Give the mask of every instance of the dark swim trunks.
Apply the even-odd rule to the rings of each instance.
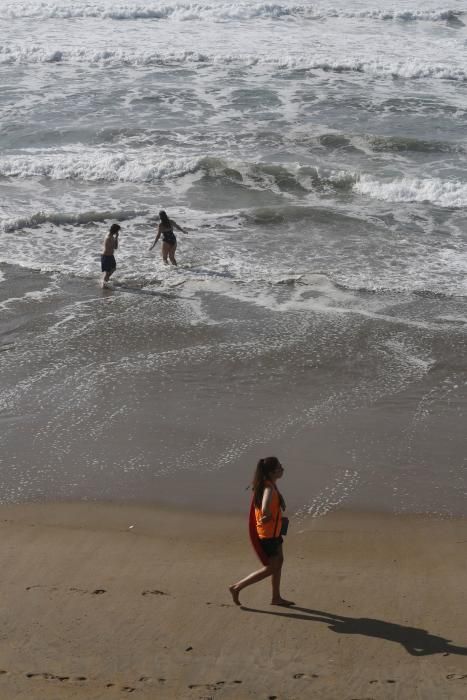
[[[278,555],[280,546],[283,542],[283,537],[278,537],[276,538],[260,538],[259,540],[262,548],[265,553],[268,557],[273,557]]]
[[[116,269],[116,261],[114,255],[101,255],[101,268],[102,272],[110,272]]]

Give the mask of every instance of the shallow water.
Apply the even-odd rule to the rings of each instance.
[[[287,485],[293,508],[307,515],[342,505],[440,513],[464,513],[465,475],[466,322],[467,84],[465,6],[458,0],[445,7],[429,2],[383,6],[382,2],[334,3],[113,3],[0,2],[0,144],[0,311],[2,387],[0,391],[3,499],[56,498],[160,499],[211,505],[239,508],[253,462],[266,451],[278,452],[297,474]],[[179,268],[164,268],[157,251],[148,252],[161,206],[191,233],[179,236]],[[113,220],[123,225],[113,291],[98,290],[100,243]]]

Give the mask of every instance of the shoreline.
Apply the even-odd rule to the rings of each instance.
[[[344,505],[355,510],[369,507],[390,512],[435,512],[467,516],[463,473],[465,385],[463,377],[464,334],[461,328],[426,329],[423,337],[401,321],[398,330],[405,340],[394,344],[394,326],[386,318],[317,313],[279,317],[274,310],[245,307],[243,302],[214,294],[189,295],[177,288],[170,300],[147,294],[102,294],[95,280],[35,274],[9,266],[0,290],[6,312],[0,324],[2,357],[3,461],[11,467],[0,473],[2,501],[59,500],[161,501],[201,509],[240,511],[246,506],[245,486],[250,483],[258,457],[277,454],[287,469],[285,496],[291,511],[318,515]],[[413,313],[436,313],[428,302],[414,298],[409,304]]]
[[[460,610],[465,609],[467,573],[463,548],[467,542],[467,520],[460,519],[338,511],[316,518],[304,528],[294,517],[286,541],[282,592],[298,604],[289,610],[269,606],[270,582],[263,582],[242,592],[240,610],[231,602],[227,586],[259,566],[248,540],[246,516],[198,512],[148,505],[64,502],[52,504],[34,503],[0,506],[2,564],[3,632],[0,647],[0,694],[9,700],[38,699],[57,700],[135,697],[149,700],[218,698],[232,700],[274,697],[281,700],[315,697],[326,700],[368,698],[375,700],[464,698],[467,691],[467,638]]]

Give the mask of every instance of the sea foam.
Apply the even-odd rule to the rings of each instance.
[[[369,176],[363,175],[354,186],[354,191],[381,200],[395,202],[428,202],[434,205],[442,207],[458,208],[467,206],[467,185],[457,181],[448,181],[437,178],[422,179],[418,178],[402,178],[387,182],[380,182]]]
[[[169,159],[146,155],[146,157],[112,153],[77,153],[42,154],[37,155],[13,156],[6,156],[0,163],[0,176],[25,178],[30,177],[41,177],[56,180],[72,179],[88,181],[129,182],[150,182],[157,181],[167,176],[176,177],[192,172],[196,169],[199,159],[183,158]]]
[[[118,67],[142,67],[183,65],[190,66],[198,65],[255,67],[260,66],[269,67],[274,70],[320,70],[331,73],[361,73],[370,75],[375,78],[434,79],[460,81],[467,81],[467,70],[448,63],[433,63],[423,60],[390,61],[377,59],[369,59],[357,56],[344,59],[334,59],[330,57],[307,54],[287,54],[276,56],[268,54],[228,53],[223,54],[189,50],[160,52],[149,51],[97,50],[88,48],[76,49],[54,48],[38,46],[9,46],[0,46],[0,65],[55,63],[97,65],[114,69]]]
[[[228,21],[240,21],[262,19],[308,19],[313,20],[331,18],[363,18],[386,21],[458,21],[465,12],[448,8],[432,10],[386,9],[344,10],[340,8],[305,4],[267,3],[255,3],[241,2],[233,4],[229,3],[176,3],[154,6],[154,4],[121,4],[115,5],[110,3],[75,5],[71,6],[57,3],[9,3],[0,10],[0,16],[11,19],[27,18],[50,19],[73,19],[86,18],[109,19],[118,21],[139,20],[165,20],[172,19],[182,21],[204,20],[208,19],[221,22]]]

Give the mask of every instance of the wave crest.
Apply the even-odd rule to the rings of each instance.
[[[372,151],[377,152],[409,152],[432,153],[451,153],[464,152],[465,149],[459,144],[440,141],[432,141],[402,136],[368,136],[366,139]]]
[[[152,153],[130,155],[111,153],[72,153],[50,155],[46,153],[17,156],[5,156],[0,163],[0,176],[11,178],[25,178],[36,177],[57,180],[69,180],[148,183],[170,178],[175,179],[191,174],[196,174],[200,177],[221,181],[227,184],[236,184],[253,189],[267,189],[298,194],[314,190],[351,190],[358,178],[356,173],[348,171],[324,171],[314,167],[288,166],[273,164],[236,161],[213,157],[191,158],[166,158],[156,159]]]
[[[34,228],[46,223],[48,223],[59,226],[68,225],[85,225],[91,223],[109,221],[107,220],[124,221],[132,219],[138,216],[142,216],[147,214],[148,210],[128,210],[98,211],[92,210],[78,213],[52,212],[40,211],[25,217],[13,219],[8,219],[3,222],[2,227],[5,232],[11,232],[28,228]]]
[[[375,78],[432,79],[459,81],[467,81],[467,73],[464,69],[444,64],[432,64],[424,61],[388,62],[377,60],[363,60],[356,57],[343,60],[337,60],[329,58],[316,58],[312,56],[279,56],[240,54],[212,54],[190,51],[161,53],[157,52],[127,52],[119,50],[100,50],[80,49],[70,50],[58,48],[47,50],[40,46],[15,47],[9,46],[0,46],[0,65],[48,63],[86,64],[106,66],[113,68],[121,66],[138,67],[185,65],[195,67],[199,64],[205,65],[253,67],[259,65],[278,70],[320,70],[331,73],[365,73]]]
[[[461,22],[459,18],[465,12],[448,8],[435,10],[399,10],[387,9],[347,10],[304,4],[288,5],[284,3],[252,3],[244,2],[215,5],[208,3],[177,3],[155,6],[151,4],[143,5],[119,4],[88,4],[81,7],[42,2],[38,3],[11,3],[3,7],[0,16],[10,19],[32,18],[43,19],[74,19],[87,18],[108,19],[117,21],[140,20],[170,20],[187,21],[209,19],[220,22],[229,21],[240,21],[260,19],[281,19],[286,18],[316,20],[330,18],[355,18],[385,21],[399,21]]]
[[[199,161],[195,159],[185,158],[171,159],[163,158],[157,159],[152,156],[131,156],[123,154],[107,153],[96,154],[92,153],[61,153],[57,155],[45,154],[25,156],[5,156],[0,163],[0,176],[25,178],[30,177],[48,178],[55,180],[72,180],[122,182],[154,182],[166,177],[178,177],[194,171]]]
[[[387,182],[380,182],[369,176],[362,175],[354,187],[354,191],[360,194],[385,201],[396,202],[428,202],[437,206],[449,208],[461,208],[467,206],[467,184],[456,181],[444,181],[438,178],[421,179],[413,178],[402,178]]]

